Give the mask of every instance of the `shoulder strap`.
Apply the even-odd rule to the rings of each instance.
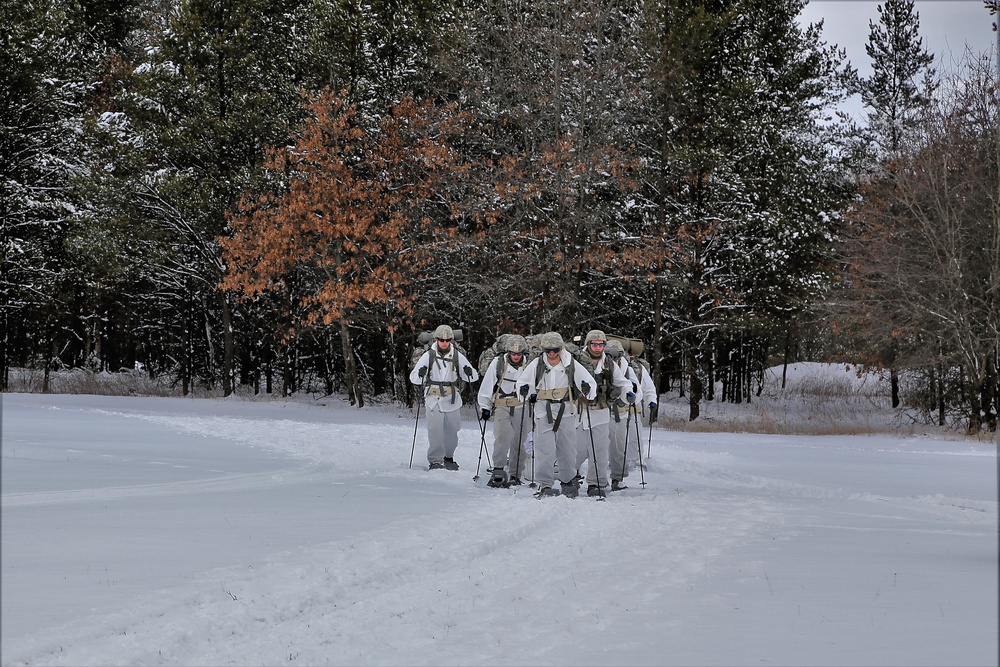
[[[575,381],[575,366],[576,364],[573,355],[571,355],[570,362],[566,371],[567,375],[570,394],[570,399],[575,400],[579,393]]]

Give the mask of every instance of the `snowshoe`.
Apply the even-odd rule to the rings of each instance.
[[[444,464],[439,462],[433,462],[429,464],[428,470],[432,470],[443,469],[445,468]]]
[[[515,476],[510,478],[508,482],[508,486],[518,486],[522,484],[522,483],[521,479]]]
[[[492,488],[506,488],[508,485],[508,474],[501,468],[494,468],[491,472],[491,478],[486,485]]]
[[[588,485],[587,493],[588,497],[603,497],[603,491],[599,485],[593,484]]]
[[[614,480],[612,481],[611,490],[612,492],[624,490],[628,488],[624,483],[624,481]]]
[[[542,487],[533,497],[540,499],[548,497],[555,497],[560,495],[560,491],[556,489],[549,487]]]
[[[573,481],[565,483],[561,483],[561,491],[563,495],[569,498],[574,498],[578,497],[579,491],[579,486]]]
[[[459,466],[453,458],[445,457],[444,460],[443,467],[448,470],[455,471],[459,470]]]

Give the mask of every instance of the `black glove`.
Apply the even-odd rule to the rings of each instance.
[[[529,398],[528,399],[530,404],[535,404],[537,400],[537,394],[531,394]]]
[[[583,394],[585,395],[589,395],[591,387],[587,381],[581,381],[580,386]]]
[[[520,388],[520,392],[519,392],[522,398],[522,399],[528,395],[528,385],[522,385]]]
[[[473,376],[473,370],[471,366],[464,366],[463,369],[467,377],[472,378]]]
[[[649,416],[649,423],[653,423],[657,421],[658,413],[658,408],[656,403],[651,403],[650,411]]]
[[[481,411],[481,417],[482,421],[487,421],[490,417],[492,412],[488,409],[483,408]]]
[[[634,392],[628,392],[626,395],[626,399],[628,404],[633,404],[635,401],[635,397],[636,397]]]
[[[418,375],[420,379],[424,378],[427,373],[427,367],[421,367],[418,371]]]

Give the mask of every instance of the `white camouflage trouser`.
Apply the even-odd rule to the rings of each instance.
[[[576,437],[575,420],[567,403],[558,431],[553,431],[554,424],[549,424],[544,404],[550,401],[539,399],[534,409],[534,417],[535,429],[533,437],[533,449],[535,460],[535,472],[534,480],[540,488],[551,488],[555,481],[554,466],[558,463],[560,482],[567,483],[573,479],[576,469]],[[551,401],[552,414],[557,413],[560,406],[559,401]]]
[[[610,423],[594,424],[590,430],[586,429],[582,423],[576,431],[577,435],[577,470],[581,469],[584,462],[590,460],[586,478],[588,486],[595,485],[605,487],[610,484],[609,467]],[[593,459],[596,453],[596,460]]]
[[[460,409],[447,412],[443,412],[435,408],[427,410],[427,430],[429,446],[427,453],[428,463],[443,463],[443,458],[453,458],[458,444],[458,433],[461,423]]]
[[[493,413],[493,434],[494,438],[493,453],[493,467],[498,468],[507,468],[510,476],[525,480],[525,472],[528,466],[530,455],[524,450],[523,443],[527,435],[530,431],[531,425],[525,413],[525,404],[518,406],[510,407],[502,406],[496,407]]]
[[[628,409],[620,409],[620,415],[621,421],[616,422],[613,415],[610,424],[610,459],[609,463],[611,480],[620,481],[627,477],[635,454],[634,418]]]

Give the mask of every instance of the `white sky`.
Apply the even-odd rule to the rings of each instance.
[[[920,33],[927,49],[946,66],[952,62],[961,60],[967,46],[975,53],[990,52],[995,49],[996,34],[991,27],[994,19],[984,7],[982,0],[917,0],[915,6],[920,22]],[[877,7],[883,3],[866,0],[811,0],[802,13],[803,21],[811,23],[825,20],[823,32],[827,42],[845,48],[852,64],[863,75],[871,72],[870,64],[865,48],[869,35],[869,21],[879,22]]]

